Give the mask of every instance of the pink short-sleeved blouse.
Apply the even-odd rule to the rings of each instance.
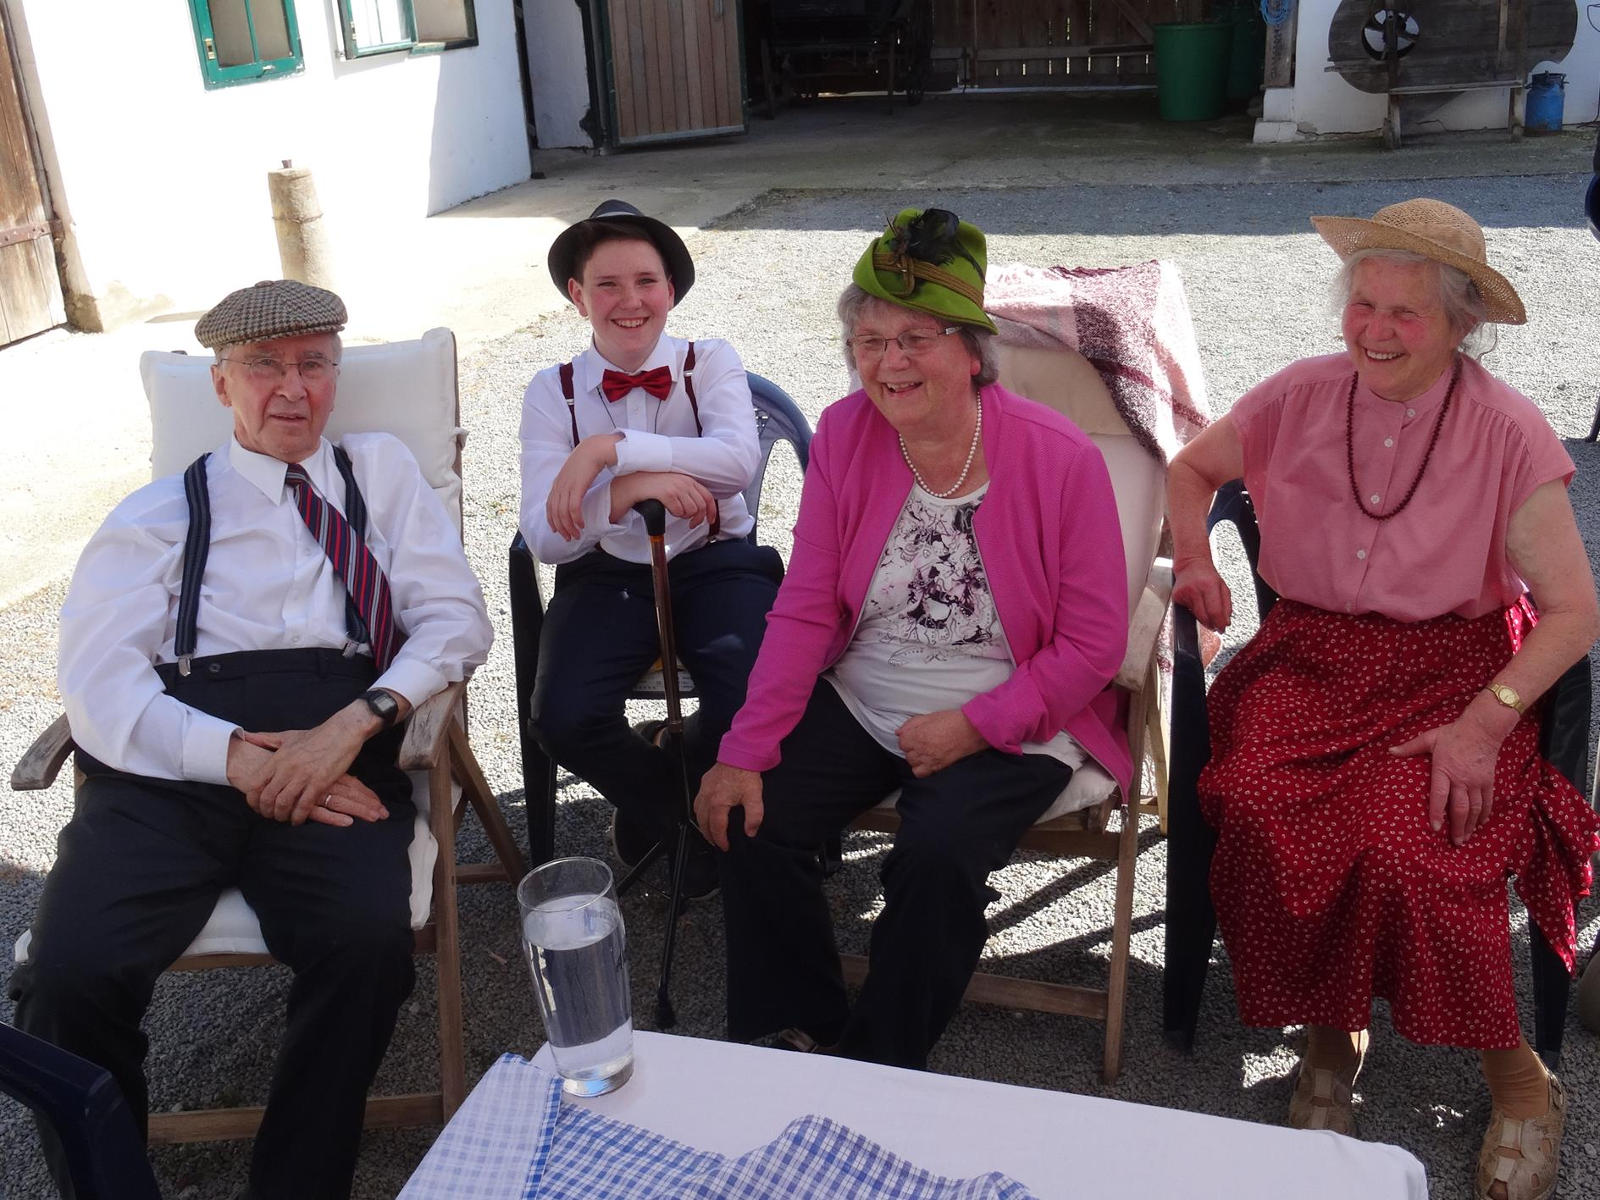
[[[1242,443],[1245,479],[1262,531],[1261,576],[1281,595],[1338,613],[1378,613],[1407,623],[1451,613],[1470,618],[1506,607],[1526,590],[1506,556],[1506,531],[1511,516],[1538,486],[1556,478],[1570,484],[1575,465],[1535,404],[1463,355],[1459,385],[1425,472],[1409,505],[1397,516],[1382,522],[1363,514],[1351,492],[1346,455],[1346,401],[1354,369],[1345,354],[1300,360],[1252,389],[1230,411]],[[1418,474],[1449,386],[1448,370],[1427,392],[1406,403],[1386,401],[1360,385],[1356,389],[1353,440],[1356,484],[1369,511],[1387,513],[1398,505]]]

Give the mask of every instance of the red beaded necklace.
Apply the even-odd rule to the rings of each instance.
[[[1398,505],[1387,513],[1376,513],[1367,508],[1356,481],[1353,442],[1354,399],[1360,375],[1353,376],[1347,398],[1346,446],[1347,454],[1347,472],[1353,498],[1365,516],[1378,521],[1386,521],[1398,515],[1408,506],[1416,492],[1434,451],[1444,421],[1449,411],[1461,372],[1461,361],[1457,356],[1449,386],[1437,418],[1423,459],[1409,488]]]

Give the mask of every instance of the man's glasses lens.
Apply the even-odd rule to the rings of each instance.
[[[288,363],[272,358],[256,358],[239,360],[253,379],[259,382],[278,382],[285,378],[290,367],[296,368],[304,382],[313,383],[327,379],[339,363],[321,357],[310,357],[295,363]]]

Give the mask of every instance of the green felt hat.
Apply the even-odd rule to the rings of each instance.
[[[855,267],[853,282],[879,299],[994,333],[997,329],[982,308],[986,262],[986,240],[982,231],[945,210],[906,208],[895,217],[884,234],[874,240]]]

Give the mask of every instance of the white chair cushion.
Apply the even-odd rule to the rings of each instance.
[[[430,330],[417,340],[343,348],[334,413],[325,432],[334,442],[347,433],[382,429],[400,438],[417,459],[425,477],[459,525],[461,516],[461,482],[455,466],[464,431],[458,425],[455,340],[448,328]],[[152,418],[152,479],[180,472],[201,454],[213,450],[226,439],[233,425],[231,413],[218,401],[210,378],[212,356],[150,351],[141,356],[140,368]]]
[[[264,954],[268,952],[256,917],[237,888],[229,888],[222,893],[205,925],[184,953],[188,955],[226,954]],[[412,839],[408,851],[411,876],[410,913],[411,928],[416,931],[425,925],[431,912],[433,873],[438,853],[438,845],[429,825],[430,802],[428,776],[418,771],[410,775],[416,812]],[[14,961],[19,964],[27,962],[32,930],[26,930],[14,944]],[[452,806],[460,804],[460,788],[452,784]]]
[[[1117,789],[1116,782],[1094,760],[1089,760],[1074,772],[1067,786],[1034,824],[1040,824],[1100,804]],[[891,811],[898,803],[901,793],[897,788],[874,808]]]

